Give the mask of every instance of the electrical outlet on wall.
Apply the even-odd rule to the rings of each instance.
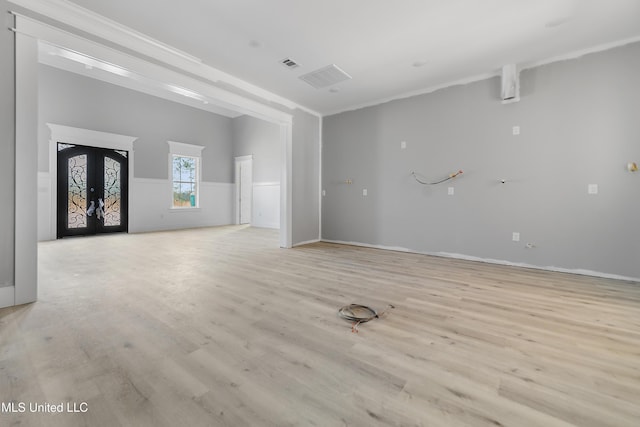
[[[322,196],[326,196],[326,190],[323,189],[322,192]]]
[[[513,135],[519,135],[520,133],[520,126],[514,126],[513,125],[512,130]]]
[[[406,150],[407,145],[406,141],[401,141],[400,146],[400,148],[404,150],[405,148]]]
[[[512,241],[518,242],[519,240],[520,242],[520,233],[518,232],[513,232],[512,235]]]
[[[589,184],[588,187],[588,194],[593,195],[599,194],[598,193],[598,185],[596,184]]]
[[[368,193],[367,189],[363,189],[362,191],[362,195],[365,196],[369,195],[368,194]]]
[[[448,195],[454,195],[454,187],[448,187]]]

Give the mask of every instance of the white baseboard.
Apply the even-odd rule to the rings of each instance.
[[[512,262],[503,260],[489,259],[482,258],[460,254],[441,252],[430,254],[429,255],[452,258],[473,261],[484,262],[488,263],[526,268],[565,273],[589,276],[628,281],[640,281],[640,278],[636,278],[584,269],[573,269],[551,266],[541,266],[525,263]]]
[[[13,286],[0,287],[0,308],[9,307],[15,305],[15,287]]]
[[[415,251],[402,247],[398,247],[381,245],[377,245],[357,242],[336,240],[320,239],[320,241],[330,243],[341,244],[346,245],[363,247],[401,252],[415,253],[427,255],[433,255],[430,253]]]
[[[442,252],[427,252],[417,251],[402,247],[396,247],[381,245],[376,245],[357,242],[342,241],[336,240],[320,239],[324,242],[363,247],[401,252],[413,253],[418,254],[479,262],[502,265],[565,273],[627,281],[633,281],[640,282],[640,278],[631,277],[582,269],[573,269],[550,266],[540,266],[531,264],[514,262],[509,261],[477,257],[461,254]]]
[[[319,239],[312,239],[314,240],[310,240],[293,244],[293,247],[303,246],[304,245],[316,243],[322,241]]]
[[[278,223],[271,223],[261,222],[257,221],[259,222],[252,222],[251,224],[253,227],[260,228],[276,229],[279,230],[280,228],[280,224]]]

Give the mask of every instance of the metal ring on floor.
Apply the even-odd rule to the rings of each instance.
[[[375,318],[379,317],[376,311],[370,307],[358,304],[352,304],[341,307],[338,311],[339,316],[347,320],[356,322],[361,323],[367,322]]]
[[[379,314],[373,309],[367,306],[356,304],[350,304],[340,308],[338,311],[339,316],[347,320],[354,322],[352,326],[352,332],[358,333],[358,325],[369,321],[375,318],[379,318],[386,310]],[[388,308],[394,308],[394,306],[389,303]]]

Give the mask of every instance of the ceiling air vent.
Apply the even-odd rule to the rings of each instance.
[[[334,64],[330,65],[298,77],[318,90],[319,89],[327,87],[346,80],[353,78]]]
[[[296,61],[290,58],[286,58],[280,61],[282,65],[283,65],[287,68],[292,69],[296,68],[300,66]]]

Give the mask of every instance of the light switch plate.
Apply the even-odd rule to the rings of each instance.
[[[588,187],[588,194],[593,195],[599,194],[598,193],[598,185],[596,184],[589,184]]]
[[[520,126],[513,126],[512,131],[514,136],[515,135],[519,135],[520,133]]]
[[[367,189],[363,189],[362,194],[364,195],[362,196],[367,196],[368,194],[368,193]]]
[[[512,235],[512,240],[516,242],[520,241],[520,233],[518,232],[513,232]]]
[[[406,141],[401,141],[400,145],[401,149],[404,149],[402,150],[406,149],[407,145]]]
[[[448,195],[454,195],[454,187],[448,187]]]

